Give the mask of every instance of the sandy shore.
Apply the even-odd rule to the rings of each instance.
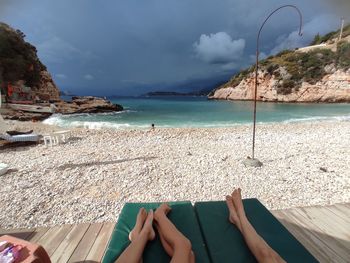
[[[115,221],[125,202],[139,202],[181,200],[223,200],[225,195],[238,185],[242,188],[244,197],[256,197],[270,209],[278,209],[301,206],[330,204],[350,201],[350,122],[324,122],[320,123],[270,124],[257,126],[256,155],[265,165],[261,168],[246,168],[241,161],[251,153],[251,126],[240,126],[228,128],[194,129],[158,129],[153,132],[134,130],[125,131],[73,129],[69,143],[47,148],[42,144],[35,146],[0,150],[0,161],[10,164],[11,171],[0,177],[0,228],[7,228],[44,226],[71,223]],[[41,124],[11,122],[14,127],[21,130],[32,129],[40,133],[44,133],[58,128]]]

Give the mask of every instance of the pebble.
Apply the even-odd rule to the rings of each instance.
[[[0,150],[0,161],[10,165],[11,172],[0,177],[0,228],[26,228],[66,224],[116,221],[125,202],[157,202],[189,200],[193,202],[205,200],[222,200],[236,187],[241,187],[244,198],[257,197],[268,209],[284,209],[294,207],[350,202],[350,122],[346,121],[337,122],[319,122],[284,124],[257,124],[255,156],[264,164],[259,168],[245,167],[243,161],[251,152],[251,126],[245,125],[226,128],[181,128],[163,129],[159,128],[152,132],[141,130],[90,130],[79,128],[72,129],[72,138],[78,138],[53,147],[46,147],[42,144],[32,147],[16,148]],[[22,130],[34,129],[36,133],[46,133],[60,128],[37,123],[9,121],[13,129]]]

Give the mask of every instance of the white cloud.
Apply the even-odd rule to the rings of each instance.
[[[58,73],[60,74],[55,74],[56,77],[60,79],[65,79],[68,77],[64,74],[62,74]]]
[[[225,32],[219,32],[217,33],[208,35],[202,34],[199,40],[193,44],[194,50],[198,58],[206,62],[213,64],[231,64],[235,60],[239,59],[242,55],[245,47],[245,40],[241,39],[233,40],[230,35]]]
[[[283,50],[288,49],[294,49],[298,47],[308,46],[312,41],[314,37],[318,33],[322,35],[327,33],[333,30],[336,30],[340,25],[339,18],[333,15],[321,15],[314,18],[309,22],[304,25],[302,31],[303,35],[300,37],[297,30],[293,32],[288,35],[283,35],[279,37],[276,41],[276,46],[271,50],[271,54],[275,54]],[[297,22],[295,26],[298,26]]]
[[[94,76],[90,74],[86,74],[85,76],[84,74],[84,79],[89,80],[93,80],[94,78]]]

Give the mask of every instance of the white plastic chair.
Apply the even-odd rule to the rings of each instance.
[[[62,131],[58,131],[43,135],[44,145],[53,147],[51,146],[57,145],[61,143],[66,143],[68,140],[70,136],[71,131],[69,130],[64,130]]]

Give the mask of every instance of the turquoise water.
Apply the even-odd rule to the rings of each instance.
[[[111,102],[121,104],[126,111],[122,112],[109,114],[85,114],[65,116],[56,115],[47,120],[46,123],[54,124],[65,127],[74,126],[93,128],[101,128],[105,127],[114,128],[149,128],[152,123],[157,127],[220,127],[251,123],[253,116],[253,103],[240,101],[210,101],[203,97],[154,97],[150,98],[124,98],[113,100]],[[258,103],[257,108],[257,122],[281,122],[314,121],[329,120],[350,121],[350,104],[294,104],[272,103]]]

